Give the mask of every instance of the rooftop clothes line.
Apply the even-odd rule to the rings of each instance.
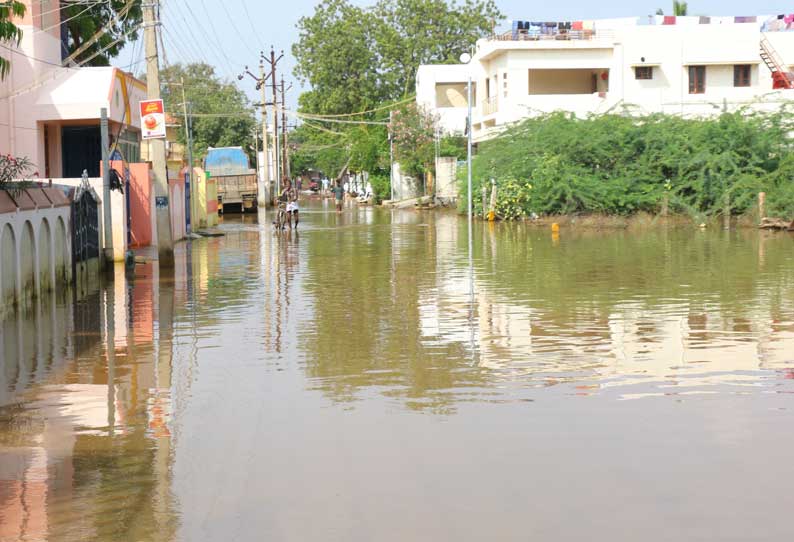
[[[513,20],[511,34],[505,34],[503,39],[510,35],[512,40],[537,39],[552,37],[559,39],[592,37],[596,28],[596,21],[586,21],[552,22]],[[635,22],[639,26],[657,25],[664,26],[681,25],[726,24],[758,24],[758,16],[728,16],[720,17],[698,16],[678,16],[650,15],[638,17]],[[778,15],[773,17],[763,25],[762,31],[777,31],[794,30],[794,14],[789,15]]]
[[[513,40],[518,40],[525,36],[531,39],[547,36],[553,36],[564,35],[573,31],[592,31],[595,27],[594,21],[539,22],[531,21],[521,21],[517,20],[512,22],[512,36]]]
[[[765,22],[762,27],[762,32],[775,32],[790,31],[794,30],[794,14],[780,14],[772,17]]]
[[[721,17],[699,16],[678,16],[650,15],[649,16],[639,17],[636,23],[641,26],[656,25],[666,26],[687,24],[685,25],[724,24],[734,24],[757,23],[757,16],[733,16]]]

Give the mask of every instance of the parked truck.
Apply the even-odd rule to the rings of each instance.
[[[257,203],[257,185],[256,170],[250,167],[248,156],[241,147],[226,147],[222,148],[209,148],[205,159],[204,169],[216,181],[218,194],[218,208],[224,214],[228,207],[239,208],[241,212],[255,208]]]

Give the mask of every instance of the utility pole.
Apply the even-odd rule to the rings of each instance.
[[[245,65],[245,71],[238,76],[238,80],[243,80],[246,74],[257,82],[256,89],[261,91],[261,103],[263,150],[263,154],[266,172],[266,179],[262,179],[258,186],[257,204],[263,208],[267,205],[269,199],[270,183],[274,180],[273,171],[270,160],[270,150],[268,142],[267,105],[274,105],[274,102],[267,102],[266,93],[266,84],[267,78],[273,76],[272,71],[269,75],[265,73],[265,64],[266,58],[263,51],[260,54],[259,75],[258,79]],[[278,193],[278,181],[276,177],[276,188]],[[274,154],[274,161],[279,157]]]
[[[280,82],[281,88],[281,97],[282,119],[282,150],[283,156],[282,160],[283,170],[286,177],[291,178],[291,170],[289,161],[288,140],[288,130],[286,114],[286,104],[285,93],[292,88],[292,84],[285,89],[283,75]]]
[[[109,135],[108,113],[107,108],[101,108],[101,122],[100,126],[101,130],[101,151],[103,174],[103,202],[104,254],[105,262],[112,265],[114,258],[113,238],[111,208],[110,171],[109,148],[110,148]]]
[[[268,142],[267,124],[266,89],[265,83],[266,79],[265,71],[264,60],[260,58],[260,79],[258,85],[261,91],[261,104],[262,126],[263,150],[263,154],[265,165],[265,169],[267,173],[267,177],[263,185],[267,185],[266,191],[269,193],[271,180],[273,182],[273,174],[271,170],[270,157],[270,148]],[[263,194],[258,203],[265,206],[265,194]]]
[[[388,139],[389,137],[390,155],[390,199],[393,203],[394,199],[394,163],[393,140],[393,133],[392,129],[393,123],[393,111],[390,111],[389,124],[389,132]]]
[[[193,185],[193,165],[192,142],[192,128],[189,115],[188,114],[188,105],[186,99],[185,87],[183,76],[180,79],[182,90],[183,108],[186,136],[187,150],[189,184],[192,188]]]
[[[272,99],[273,122],[274,129],[275,149],[274,158],[276,181],[276,192],[280,194],[281,172],[279,164],[279,155],[280,151],[279,144],[279,134],[277,106],[278,102],[277,89],[277,64],[283,57],[283,51],[277,59],[273,48],[271,47],[269,63],[271,69],[270,73],[273,101]]]
[[[153,171],[156,208],[157,240],[159,263],[161,267],[173,267],[174,263],[173,248],[167,178],[165,140],[160,138],[149,140],[150,156]],[[158,19],[159,13],[159,0],[150,0],[142,5],[144,28],[145,51],[147,68],[147,91],[148,99],[161,99],[159,64],[157,42],[157,28],[160,24]]]

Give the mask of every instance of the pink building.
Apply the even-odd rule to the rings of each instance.
[[[126,160],[136,162],[140,160],[140,124],[138,112],[138,102],[146,97],[145,85],[127,73],[112,67],[91,67],[61,66],[63,57],[59,11],[52,6],[57,3],[26,0],[27,12],[22,20],[16,22],[23,31],[23,38],[18,48],[0,50],[0,55],[11,61],[11,70],[0,84],[0,152],[28,158],[35,164],[41,177],[49,178],[80,177],[84,169],[92,177],[97,177],[101,156],[99,121],[101,108],[107,108],[112,134]]]

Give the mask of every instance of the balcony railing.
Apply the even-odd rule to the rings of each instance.
[[[565,30],[557,28],[541,29],[523,29],[492,35],[490,39],[493,41],[576,41],[605,40],[614,39],[615,35],[613,30],[603,30],[597,31],[593,29],[583,30]]]
[[[496,113],[498,110],[498,101],[496,96],[493,96],[482,101],[481,104],[482,116],[487,116]]]

